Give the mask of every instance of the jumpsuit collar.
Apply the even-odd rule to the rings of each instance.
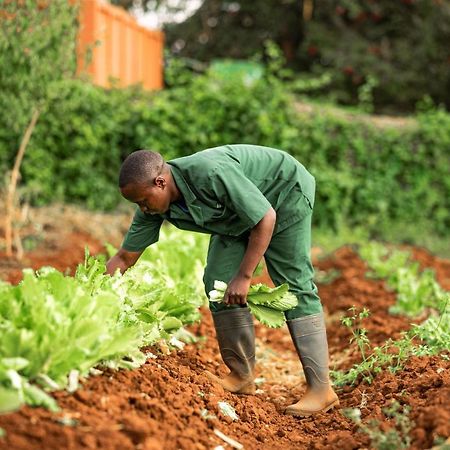
[[[171,172],[176,184],[182,195],[186,203],[186,205],[195,223],[200,226],[204,226],[204,221],[201,207],[197,203],[198,201],[196,196],[186,181],[181,172],[181,170],[170,162],[167,163],[171,166]],[[185,218],[185,215],[183,215],[179,212],[179,208],[176,209],[171,207],[170,210],[170,218]]]

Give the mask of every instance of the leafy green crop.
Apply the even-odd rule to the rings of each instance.
[[[343,324],[351,329],[353,336],[351,342],[355,340],[358,345],[362,359],[360,363],[354,365],[347,371],[332,370],[331,375],[336,386],[342,386],[355,383],[361,379],[370,384],[375,376],[388,366],[390,371],[394,372],[402,368],[405,361],[412,356],[419,356],[441,354],[444,358],[444,354],[450,347],[450,295],[439,285],[435,279],[433,271],[427,269],[420,273],[418,263],[409,263],[409,252],[390,251],[383,245],[372,241],[360,247],[360,254],[367,262],[371,269],[367,276],[375,278],[384,278],[397,295],[397,301],[390,311],[414,316],[425,311],[429,314],[428,318],[420,324],[413,324],[409,331],[402,333],[402,337],[397,340],[388,339],[381,347],[372,347],[366,335],[366,331],[361,325],[361,320],[368,316],[367,311],[356,314],[354,307],[350,309],[354,315],[342,319]],[[366,353],[371,349],[369,356]],[[418,338],[421,342],[416,344]]]
[[[290,293],[288,284],[285,283],[275,288],[271,288],[263,284],[257,284],[251,286],[247,296],[248,305],[251,311],[258,320],[266,326],[274,328],[281,327],[285,322],[284,312],[297,306],[298,301],[294,294]],[[218,302],[222,301],[227,288],[227,284],[221,281],[214,281],[214,289],[209,294],[210,301],[214,302]]]
[[[200,255],[205,243],[202,237],[163,228],[161,245],[144,252],[140,261],[123,275],[118,272],[113,276],[105,275],[105,263],[100,259],[87,256],[84,265],[80,265],[74,277],[67,276],[53,268],[45,267],[36,272],[29,269],[24,271],[24,279],[17,287],[4,283],[0,284],[0,411],[15,409],[24,402],[34,405],[43,405],[56,410],[57,404],[43,391],[65,388],[75,383],[69,379],[87,376],[91,368],[101,363],[113,367],[136,367],[145,361],[145,356],[139,349],[160,339],[168,338],[182,326],[198,320],[200,316],[198,308],[205,301],[200,289],[201,277],[197,268],[201,266]],[[190,255],[190,264],[179,267],[183,262],[183,254]],[[174,240],[179,245],[173,246]]]
[[[362,258],[366,260],[371,270],[367,275],[372,278],[385,279],[390,288],[396,292],[397,296],[396,304],[390,310],[392,313],[403,314],[413,317],[419,315],[426,309],[431,309],[439,312],[443,311],[447,301],[448,295],[444,289],[439,285],[435,278],[435,272],[431,269],[426,269],[420,272],[418,263],[409,261],[410,256],[409,252],[394,250],[389,250],[384,246],[376,242],[371,242],[359,247],[359,252]]]

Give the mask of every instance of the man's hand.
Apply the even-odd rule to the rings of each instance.
[[[122,248],[106,263],[106,273],[112,276],[119,267],[120,272],[123,273],[136,262],[142,253],[143,252],[130,252],[125,250]]]
[[[232,304],[236,304],[245,305],[251,281],[251,277],[249,278],[238,274],[231,280],[225,293],[223,299],[224,303],[231,305]]]

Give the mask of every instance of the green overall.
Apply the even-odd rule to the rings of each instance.
[[[125,250],[134,252],[141,251],[158,240],[161,223],[166,220],[181,229],[211,234],[204,279],[206,293],[213,289],[214,279],[228,283],[236,274],[246,250],[250,231],[264,216],[272,205],[277,214],[273,236],[264,256],[269,273],[275,285],[287,282],[298,299],[298,306],[286,313],[287,320],[321,312],[322,306],[313,279],[314,271],[310,259],[312,210],[314,203],[315,179],[295,158],[280,150],[252,145],[227,145],[202,151],[189,156],[168,161],[174,180],[184,199],[184,203],[172,203],[168,212],[161,215],[150,215],[137,210],[122,246]],[[216,311],[240,306],[210,303],[211,311]]]

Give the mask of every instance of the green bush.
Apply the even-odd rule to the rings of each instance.
[[[364,226],[376,236],[396,224],[414,224],[444,236],[450,226],[450,184],[448,154],[450,146],[450,114],[432,108],[418,114],[417,126],[401,129],[389,128],[379,129],[357,120],[351,120],[328,113],[301,115],[293,110],[290,97],[281,84],[272,79],[263,78],[248,85],[238,80],[219,80],[208,74],[193,78],[182,86],[151,94],[136,89],[104,90],[81,81],[68,81],[55,85],[47,112],[43,115],[33,135],[23,165],[23,180],[35,203],[42,204],[56,199],[82,203],[92,208],[112,209],[121,198],[115,184],[120,163],[127,154],[139,148],[149,148],[160,151],[167,159],[190,154],[208,147],[229,143],[252,143],[276,147],[290,152],[312,172],[317,181],[317,197],[315,213],[315,225],[337,229],[342,225]],[[14,155],[18,137],[12,130],[3,128],[0,133],[0,166],[6,167]]]
[[[318,223],[333,226],[343,221],[366,226],[375,232],[385,230],[393,223],[405,223],[414,222],[417,226],[432,222],[433,230],[445,235],[450,225],[450,211],[449,207],[450,181],[448,176],[450,139],[450,115],[438,110],[418,115],[418,125],[413,128],[398,129],[392,128],[380,129],[354,121],[330,116],[313,116],[302,124],[298,137],[299,147],[288,149],[303,162],[317,178],[318,196],[316,219]]]

